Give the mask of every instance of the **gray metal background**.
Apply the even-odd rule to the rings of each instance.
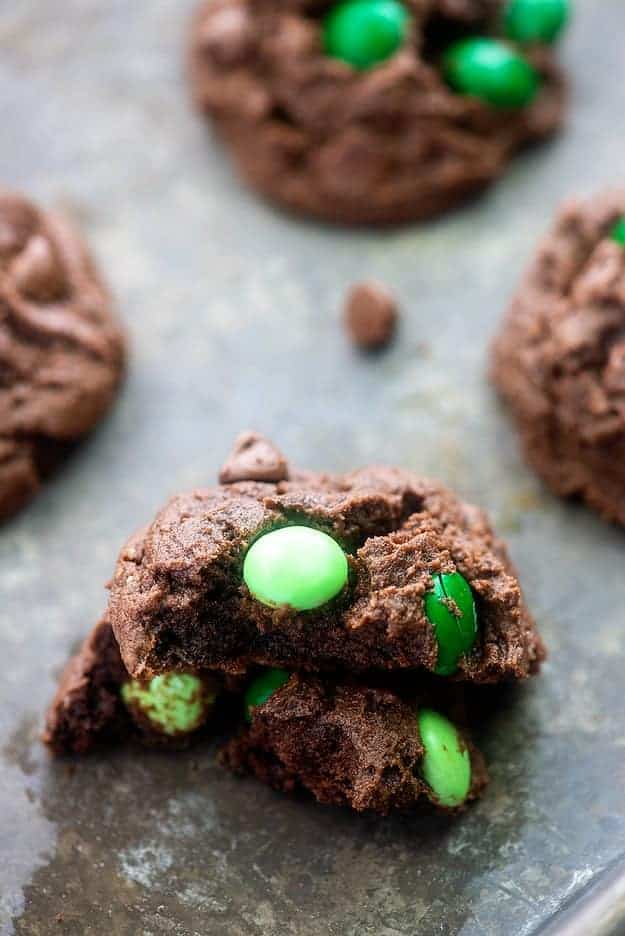
[[[576,21],[562,49],[574,83],[569,127],[559,140],[522,158],[485,198],[441,222],[385,233],[335,231],[280,216],[258,202],[233,180],[227,162],[189,106],[182,65],[184,35],[194,0],[0,0],[0,179],[74,213],[95,249],[131,335],[133,353],[128,383],[110,419],[27,511],[0,532],[0,929],[3,933],[257,936],[409,936],[531,933],[617,861],[625,846],[624,533],[550,497],[520,463],[515,438],[484,380],[486,344],[539,234],[562,196],[622,180],[624,160],[623,0],[578,0]],[[461,820],[374,819],[294,801],[218,770],[211,749],[173,756],[128,751],[69,766],[49,761],[36,736],[61,663],[104,606],[104,586],[121,541],[177,489],[212,482],[235,433],[246,426],[264,430],[300,465],[341,470],[373,460],[393,462],[441,477],[490,510],[509,544],[552,655],[541,677],[501,705],[483,741],[494,777],[486,797]],[[398,341],[376,359],[358,357],[344,341],[339,322],[340,299],[349,283],[365,275],[381,277],[397,291],[404,312]]]

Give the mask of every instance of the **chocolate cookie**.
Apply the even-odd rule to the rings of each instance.
[[[546,26],[524,0],[513,0],[505,19],[505,32],[518,46],[495,38],[504,31],[502,16],[506,4],[496,0],[353,0],[335,5],[322,0],[209,0],[201,4],[193,23],[190,64],[193,93],[198,107],[213,119],[243,177],[262,194],[295,211],[342,223],[390,224],[430,216],[446,210],[496,178],[516,150],[555,131],[564,112],[564,87],[549,46],[562,22]]]
[[[249,771],[276,788],[290,792],[298,788],[312,793],[319,801],[387,814],[392,809],[410,809],[424,800],[446,810],[458,809],[479,794],[487,779],[483,759],[456,724],[465,722],[463,698],[456,692],[430,690],[396,692],[382,686],[368,686],[270,670],[244,680],[221,679],[218,674],[170,674],[156,677],[142,685],[131,681],[124,667],[109,623],[103,618],[65,668],[47,717],[43,740],[56,755],[84,754],[99,745],[133,741],[176,748],[205,736],[216,727],[213,708],[220,704],[231,732],[236,732],[219,751],[222,764],[237,772]],[[436,701],[436,711],[425,704],[433,697]],[[238,729],[245,714],[250,725]],[[442,710],[454,715],[452,723]]]
[[[349,806],[357,811],[371,810],[384,815],[393,809],[408,810],[425,799],[442,808],[455,809],[479,795],[488,780],[483,759],[473,745],[440,713],[405,698],[386,688],[373,688],[353,683],[338,683],[330,679],[301,674],[293,675],[261,704],[252,710],[250,727],[224,745],[220,753],[221,762],[235,771],[247,771],[277,789],[289,792],[302,788],[312,793],[319,802]],[[427,759],[434,754],[432,745],[446,744],[444,777],[434,777]]]
[[[536,670],[544,652],[505,549],[480,510],[462,502],[446,487],[397,469],[374,467],[338,476],[288,470],[284,481],[259,481],[259,464],[252,465],[254,481],[241,480],[176,496],[121,551],[112,583],[108,614],[129,673],[139,680],[170,671],[218,670],[236,675],[254,665],[277,666],[299,671],[364,673],[374,670],[393,671],[416,668],[479,683],[522,678]]]
[[[107,619],[102,617],[78,651],[68,662],[62,674],[57,691],[47,713],[43,740],[56,754],[83,754],[103,743],[118,743],[133,738],[148,744],[164,744],[177,747],[187,742],[203,731],[210,719],[216,695],[222,684],[214,675],[179,674],[174,677],[159,677],[149,685],[143,686],[132,682],[122,662],[117,643]]]
[[[625,525],[624,485],[625,469],[625,190],[583,202],[573,201],[564,206],[542,244],[511,305],[493,348],[492,378],[511,411],[519,429],[526,459],[557,494],[583,498],[604,516]]]
[[[123,369],[124,348],[122,334],[111,313],[108,296],[81,241],[62,219],[42,212],[21,196],[0,191],[0,521],[16,511],[36,493],[38,486],[65,453],[102,418],[115,395]]]

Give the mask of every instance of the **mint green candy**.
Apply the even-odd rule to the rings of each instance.
[[[146,684],[133,679],[121,686],[121,696],[124,703],[130,711],[137,711],[150,721],[152,725],[166,735],[174,735],[188,733],[198,729],[205,720],[215,699],[214,693],[208,692],[201,679],[191,674],[169,673],[155,676]]]
[[[328,56],[340,59],[360,70],[365,70],[391,57],[403,43],[406,37],[409,20],[409,15],[405,5],[397,0],[345,0],[332,8],[325,18],[323,24],[323,39],[325,51]]]
[[[425,609],[427,617],[433,625],[438,646],[438,658],[435,672],[440,675],[452,675],[457,669],[460,658],[471,650],[476,638],[478,631],[476,610],[472,591],[468,583],[459,572],[448,574],[438,574],[433,577],[433,590],[425,595]]]
[[[251,721],[253,709],[267,701],[273,693],[287,682],[290,677],[290,673],[284,669],[272,668],[265,671],[250,683],[245,692],[244,697],[245,714],[247,721]]]
[[[504,108],[521,108],[531,103],[537,93],[540,83],[538,74],[529,62],[518,52],[505,42],[489,38],[468,38],[455,43],[447,50],[443,58],[443,73],[448,84],[458,92],[478,98],[495,107]]]
[[[425,753],[421,765],[422,776],[430,787],[439,804],[446,807],[457,807],[466,799],[471,787],[471,764],[469,752],[463,743],[455,726],[441,714],[424,707],[418,714],[418,727]]]
[[[508,37],[520,43],[551,43],[556,40],[564,28],[570,16],[570,0],[509,0],[504,15],[504,28]]]
[[[619,219],[612,228],[610,236],[618,244],[625,247],[625,216]]]
[[[344,552],[337,542],[325,533],[306,526],[292,526],[274,530],[263,535],[252,544],[245,557],[243,569],[243,578],[250,592],[261,602],[272,607],[287,606],[299,611],[311,610],[322,606],[342,591],[348,580],[348,562]]]

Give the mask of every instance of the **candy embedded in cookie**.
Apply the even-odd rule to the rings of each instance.
[[[448,810],[460,808],[480,793],[487,780],[483,759],[461,731],[444,716],[388,688],[299,674],[295,674],[275,687],[271,693],[252,709],[249,726],[225,744],[221,752],[221,762],[235,771],[251,773],[271,786],[287,792],[304,788],[322,802],[386,814],[395,809],[406,810],[426,802]]]
[[[252,595],[264,604],[274,607],[284,606],[299,611],[311,610],[322,606],[337,596],[348,583],[348,564],[346,556],[339,544],[324,532],[305,526],[289,526],[267,532],[252,544],[246,554],[243,567],[243,578]]]
[[[47,713],[43,740],[55,754],[82,754],[105,744],[118,744],[134,738],[151,745],[181,746],[202,730],[210,720],[221,682],[217,675],[163,674],[144,684],[130,679],[120,656],[119,649],[108,620],[103,617],[88,636],[78,651],[68,662],[61,677],[57,691]]]
[[[121,686],[121,697],[131,716],[140,723],[147,722],[151,729],[169,736],[185,735],[198,730],[209,717],[216,695],[198,675],[181,673],[166,673],[152,678],[146,685],[134,680],[129,680]]]
[[[422,775],[428,784],[436,801],[442,806],[452,808],[459,806],[465,801],[471,788],[472,776],[471,763],[469,751],[456,728],[449,720],[439,713],[423,707],[418,714],[419,731],[424,750],[421,768]]]
[[[506,35],[511,39],[521,44],[543,43],[553,43],[561,34],[570,18],[571,10],[570,0],[509,0],[504,12],[504,27]]]
[[[356,68],[366,70],[392,56],[402,45],[406,38],[410,17],[407,7],[398,0],[344,0],[332,7],[323,20],[323,43],[326,54],[344,61]]]
[[[483,512],[462,502],[444,486],[397,469],[374,467],[338,476],[288,470],[286,479],[276,482],[240,481],[175,496],[121,551],[111,587],[109,614],[128,672],[142,681],[160,673],[217,670],[239,674],[255,666],[312,672],[332,672],[340,668],[353,674],[374,670],[395,671],[419,669],[478,683],[523,678],[536,670],[544,652],[502,542],[496,538]]]
[[[245,718],[249,722],[252,720],[253,712],[256,707],[265,703],[277,689],[288,682],[291,674],[286,670],[275,668],[269,668],[259,675],[250,683],[245,692],[244,697]]]
[[[375,685],[327,676],[314,676],[270,669],[233,680],[216,673],[163,675],[141,685],[128,680],[109,623],[102,619],[67,666],[46,719],[45,742],[55,755],[83,754],[97,747],[134,740],[175,749],[226,728],[230,734],[220,750],[221,763],[238,772],[247,771],[280,790],[306,790],[321,801],[385,814],[394,809],[408,810],[424,802],[449,810],[457,810],[480,793],[487,781],[483,760],[455,719],[466,720],[464,695],[458,685],[440,683],[415,689],[409,680],[393,688],[394,677],[389,676],[388,685]],[[212,717],[218,692],[222,718]],[[438,712],[440,705],[453,713],[454,723]],[[432,698],[437,711],[426,708]]]
[[[488,38],[472,38],[459,41],[445,52],[443,68],[445,76],[450,86],[460,93],[471,95],[499,108],[519,108],[527,106],[536,96],[539,86],[539,76],[525,57],[503,42]]]
[[[625,248],[625,216],[619,218],[610,231],[610,235],[613,241],[614,241]]]
[[[478,635],[478,625],[474,599],[471,589],[464,577],[456,572],[451,574],[440,574],[435,576],[433,590],[425,595],[425,608],[427,617],[433,625],[438,646],[438,655],[435,672],[440,675],[450,675],[457,671],[459,659],[470,652]]]
[[[549,41],[513,45],[504,39],[504,0],[435,0],[344,0],[335,4],[295,0],[203,0],[192,26],[190,65],[192,89],[198,107],[214,121],[239,171],[259,193],[295,211],[346,224],[394,224],[439,214],[496,179],[517,150],[556,131],[563,118],[566,90]],[[530,15],[525,8],[508,10],[509,31],[553,36],[555,27],[542,6]]]

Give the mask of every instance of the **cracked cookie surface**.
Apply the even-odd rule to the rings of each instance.
[[[124,359],[123,336],[111,312],[109,298],[80,239],[63,219],[40,211],[24,197],[0,190],[0,521],[12,514],[36,494],[41,482],[81,436],[89,432],[108,410],[121,379]]]
[[[446,210],[496,179],[516,150],[553,132],[561,122],[565,105],[564,84],[548,46],[526,49],[528,59],[541,77],[541,90],[531,104],[515,110],[493,107],[476,98],[452,92],[442,77],[440,59],[446,45],[462,36],[497,33],[503,5],[499,0],[409,0],[410,30],[402,47],[390,58],[367,72],[358,71],[323,52],[321,18],[332,4],[307,0],[210,0],[201,5],[193,22],[190,58],[191,83],[197,106],[213,119],[243,177],[262,194],[295,211],[342,223],[390,224],[431,216]]]
[[[464,503],[442,485],[394,468],[372,467],[337,477],[289,470],[287,479],[278,482],[240,481],[178,495],[170,500],[148,527],[134,535],[120,553],[112,583],[108,614],[129,672],[140,680],[168,670],[215,669],[237,674],[256,664],[308,671],[435,670],[438,652],[434,629],[425,612],[424,596],[433,589],[433,575],[459,572],[471,586],[480,627],[472,651],[460,660],[457,678],[481,683],[525,677],[536,669],[545,653],[502,542],[496,537],[483,511]],[[329,534],[347,553],[349,584],[332,600],[314,610],[299,612],[289,607],[270,607],[255,598],[243,582],[242,565],[248,547],[263,533],[292,524],[310,526]]]
[[[492,378],[517,423],[527,461],[557,494],[582,498],[607,518],[625,524],[623,496],[625,453],[625,248],[611,236],[615,224],[625,215],[625,189],[586,201],[572,201],[564,206],[541,245],[512,302],[493,347]]]

